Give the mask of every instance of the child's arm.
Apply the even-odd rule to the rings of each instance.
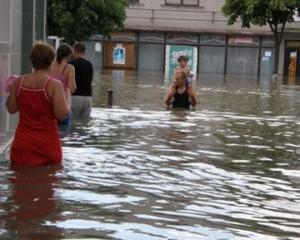
[[[176,92],[176,88],[175,84],[172,84],[165,99],[165,104],[168,106],[170,106],[172,102],[172,99],[174,95]]]
[[[196,99],[196,95],[194,90],[192,86],[190,84],[188,87],[188,93],[190,97],[190,102],[193,107],[195,107],[197,103]]]

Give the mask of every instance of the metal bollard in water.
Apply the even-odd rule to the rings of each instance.
[[[114,90],[110,89],[108,91],[108,106],[112,106],[113,104],[113,91]]]

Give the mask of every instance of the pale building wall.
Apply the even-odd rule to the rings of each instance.
[[[31,70],[29,58],[29,52],[35,40],[39,39],[43,41],[45,34],[45,17],[47,0],[0,0],[0,81],[0,146],[1,144],[1,140],[7,134],[7,130],[14,129],[17,121],[17,116],[13,115],[9,116],[6,111],[5,102],[7,94],[5,91],[5,81],[10,74],[17,74],[19,75],[27,72]]]
[[[268,26],[259,27],[257,26],[251,26],[251,28],[241,28],[241,24],[237,23],[231,26],[227,25],[227,19],[223,15],[221,9],[225,2],[224,0],[199,0],[199,6],[175,6],[165,5],[165,0],[140,0],[139,4],[131,6],[127,9],[127,18],[125,22],[126,29],[155,30],[183,31],[200,32],[237,33],[250,34],[272,34]],[[300,30],[300,23],[291,23],[287,25],[287,32],[289,29]]]
[[[222,14],[221,9],[225,2],[224,0],[199,0],[199,6],[174,6],[166,5],[164,0],[140,0],[138,4],[130,6],[127,10],[127,18],[125,22],[125,29],[130,30],[150,31],[181,32],[188,32],[208,34],[212,33],[223,34],[230,34],[241,35],[239,34],[266,36],[267,35],[272,35],[269,26],[265,26],[261,27],[257,26],[251,26],[251,28],[242,28],[240,22],[233,25],[227,25],[227,20]],[[300,31],[300,22],[295,22],[286,25],[286,33],[284,39],[300,39],[299,33]],[[279,62],[279,74],[283,74],[284,54],[285,41],[283,39],[280,51]]]
[[[6,112],[5,102],[5,98],[6,94],[4,90],[5,86],[5,82],[8,75],[12,73],[19,74],[21,73],[21,65],[22,39],[21,35],[22,31],[22,14],[23,0],[1,0],[0,3],[0,63],[0,133],[6,131],[9,126],[8,121],[8,115]]]
[[[227,20],[223,15],[221,11],[224,1],[216,0],[200,0],[199,6],[175,6],[165,5],[165,0],[155,0],[151,1],[147,0],[140,0],[139,4],[131,6],[127,9],[127,17],[125,24],[126,29],[142,30],[173,31],[199,32],[214,33],[234,33],[255,34],[271,34],[268,27],[261,27],[253,26],[249,29],[245,28],[241,29],[241,24],[237,23],[231,26],[227,25]]]

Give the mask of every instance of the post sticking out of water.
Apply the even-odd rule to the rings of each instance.
[[[113,104],[113,90],[112,89],[108,89],[108,106],[112,106]]]

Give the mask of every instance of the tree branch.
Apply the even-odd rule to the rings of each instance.
[[[286,23],[285,21],[282,25],[280,33],[280,43],[281,41],[281,40],[283,36],[284,31],[285,29]]]
[[[272,32],[273,32],[274,34],[275,30],[270,19],[267,20],[267,21],[269,25]]]

